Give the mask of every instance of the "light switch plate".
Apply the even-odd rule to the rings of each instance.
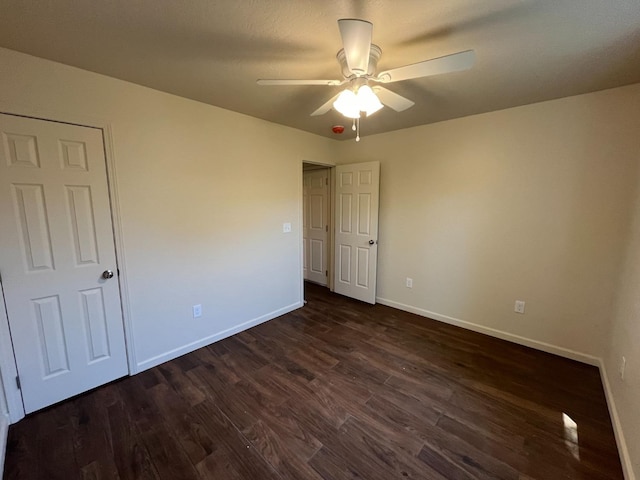
[[[286,222],[288,223],[283,223],[283,233],[289,233],[293,230],[292,229],[291,223],[290,223]]]

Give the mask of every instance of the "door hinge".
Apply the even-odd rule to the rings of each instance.
[[[325,230],[327,233],[328,231],[328,225],[326,225]]]
[[[18,376],[16,376],[16,384],[18,389],[21,390],[21,384],[20,377]]]
[[[325,178],[325,184],[328,185],[328,178],[329,177]]]
[[[328,276],[328,270],[325,271],[325,276],[329,277]]]

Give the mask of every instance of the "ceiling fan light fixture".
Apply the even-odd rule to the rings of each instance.
[[[346,89],[340,93],[333,106],[337,111],[346,117],[355,119],[360,117],[360,111],[358,99],[355,93],[351,89]]]
[[[385,106],[397,112],[402,112],[413,106],[414,102],[379,85],[466,70],[472,67],[475,62],[475,52],[471,49],[379,72],[377,67],[382,51],[380,47],[372,43],[373,24],[369,21],[352,18],[338,19],[338,25],[343,46],[335,55],[341,68],[343,80],[327,80],[265,79],[258,80],[259,85],[319,85],[338,86],[347,85],[346,89],[336,94],[313,112],[311,116],[323,115],[333,109],[345,117],[353,120],[356,133],[356,140],[359,140],[359,125],[363,112],[368,117],[374,114]],[[376,82],[372,89],[368,82]]]
[[[355,94],[351,89],[346,89],[340,93],[333,106],[337,111],[346,117],[354,119],[360,118],[361,112],[365,112],[367,117],[372,115],[383,107],[383,105],[371,88],[366,84],[360,86]]]
[[[346,117],[353,119],[353,128],[356,132],[356,142],[360,142],[360,120],[361,112],[365,112],[368,117],[380,110],[384,106],[375,93],[366,83],[366,79],[356,79],[351,82],[351,86],[340,93],[333,105],[334,109]]]

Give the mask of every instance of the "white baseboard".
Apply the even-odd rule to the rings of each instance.
[[[2,478],[4,469],[4,463],[6,451],[7,444],[7,440],[9,425],[9,417],[3,414],[0,414],[0,479]]]
[[[245,330],[297,309],[303,306],[303,302],[296,302],[296,303],[286,306],[251,320],[245,322],[215,334],[211,335],[143,361],[137,363],[136,372],[131,373],[138,373],[176,358]]]
[[[606,369],[604,361],[601,358],[599,365],[601,377],[609,411],[613,426],[618,449],[622,465],[624,476],[626,480],[636,480],[630,456],[629,455],[620,420],[618,414]]]
[[[491,336],[536,349],[595,366],[600,366],[600,358],[562,347],[524,337],[495,329],[452,317],[379,297],[376,297],[376,301],[381,304],[395,308],[466,329]]]

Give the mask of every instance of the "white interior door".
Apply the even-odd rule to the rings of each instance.
[[[105,270],[117,272],[102,134],[98,129],[0,114],[0,239],[0,271],[14,350],[26,414],[125,375],[128,371],[117,275],[110,279],[102,278]]]
[[[312,170],[303,172],[303,190],[304,194],[303,211],[304,269],[304,279],[323,285],[327,285],[328,237],[328,169]]]
[[[335,292],[363,301],[374,304],[376,295],[377,243],[380,169],[378,161],[356,164],[336,166],[335,239],[335,279],[334,286]]]

